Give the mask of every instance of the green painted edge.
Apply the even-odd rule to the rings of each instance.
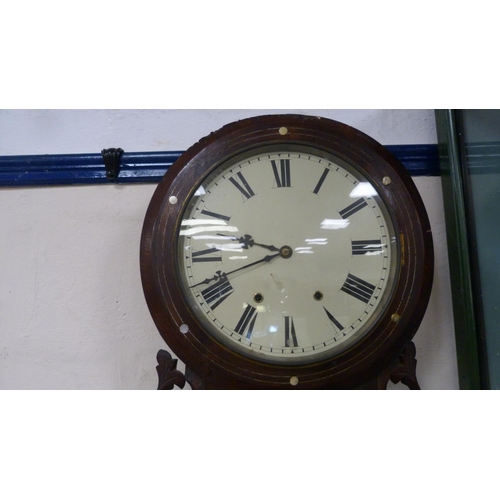
[[[456,112],[452,110],[435,110],[437,131],[447,238],[456,344],[459,384],[460,389],[469,390],[482,389],[480,363],[478,347],[478,334],[476,326],[470,261],[469,238],[467,227],[467,215],[465,201],[465,188],[459,146]]]

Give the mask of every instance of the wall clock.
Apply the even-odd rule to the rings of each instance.
[[[390,379],[417,389],[415,350],[412,340],[427,306],[433,278],[433,252],[431,231],[424,205],[407,171],[388,150],[360,131],[339,122],[323,118],[298,115],[268,115],[242,120],[228,125],[193,145],[167,172],[154,193],[145,218],[141,242],[141,273],[146,302],[161,336],[186,366],[185,375],[176,369],[177,361],[162,349],[158,354],[159,388],[183,387],[185,380],[194,388],[217,389],[327,389],[384,388]]]

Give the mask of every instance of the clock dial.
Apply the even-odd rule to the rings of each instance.
[[[319,149],[284,143],[250,150],[218,165],[193,189],[190,198],[185,200],[177,240],[177,273],[184,300],[203,329],[220,343],[244,356],[273,364],[302,364],[325,359],[348,349],[359,341],[379,319],[392,295],[397,273],[399,253],[395,227],[389,212],[372,183],[354,165]]]

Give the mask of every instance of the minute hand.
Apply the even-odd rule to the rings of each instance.
[[[275,258],[281,255],[281,251],[279,253],[268,255],[263,258],[259,260],[241,267],[226,273],[225,272],[226,276],[258,264],[264,262],[269,262]]]
[[[201,282],[197,284],[190,287],[191,288],[199,286],[199,285],[208,284],[218,279],[222,279],[223,276],[227,277],[232,274],[251,267],[264,262],[269,262],[275,258],[281,255],[281,251],[279,253],[268,255],[261,259],[233,270],[226,273],[220,273],[215,274],[212,278],[208,278]]]

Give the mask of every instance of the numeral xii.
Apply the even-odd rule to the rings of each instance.
[[[288,159],[279,159],[279,168],[276,160],[271,160],[272,168],[276,183],[278,188],[285,187],[291,187],[291,183],[290,160]]]

